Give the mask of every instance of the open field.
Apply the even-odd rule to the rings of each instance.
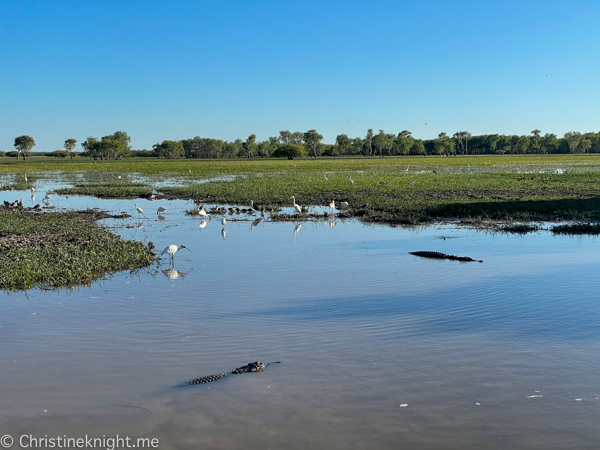
[[[0,164],[0,173],[13,177],[12,184],[5,184],[5,188],[28,188],[37,177],[54,177],[73,185],[59,193],[118,198],[136,198],[155,192],[174,198],[190,199],[200,203],[247,205],[252,200],[268,209],[292,206],[291,195],[295,196],[297,203],[304,206],[327,206],[331,200],[348,202],[348,207],[341,210],[340,217],[357,217],[364,221],[397,224],[408,224],[459,220],[471,223],[486,221],[552,221],[573,220],[596,221],[600,219],[600,156],[551,155],[547,156],[482,156],[465,157],[414,157],[384,158],[272,160],[268,159],[244,160],[182,160],[170,161],[142,158],[121,161],[57,160],[45,157],[31,158],[24,163]],[[27,173],[29,182],[23,182]]]

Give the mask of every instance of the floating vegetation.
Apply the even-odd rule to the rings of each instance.
[[[569,224],[557,225],[550,228],[550,231],[555,234],[580,235],[586,234],[591,235],[600,235],[600,223],[579,223],[577,224]]]
[[[510,233],[523,234],[527,234],[527,233],[539,231],[542,228],[536,224],[528,224],[520,223],[518,224],[514,224],[504,225],[500,227],[500,231]]]
[[[124,241],[119,237],[103,229],[97,224],[98,220],[111,217],[118,218],[126,216],[112,216],[107,213],[95,210],[39,213],[3,208],[0,212],[0,289],[8,291],[36,288],[49,289],[87,284],[106,275],[120,271],[137,269],[150,265],[156,258],[143,243],[135,241]]]

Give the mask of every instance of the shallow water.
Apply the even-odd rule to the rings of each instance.
[[[598,448],[600,444],[600,326],[599,298],[600,238],[554,236],[545,232],[520,236],[484,233],[447,226],[412,229],[366,226],[358,222],[286,223],[228,221],[224,239],[219,216],[205,223],[183,214],[193,205],[183,201],[153,202],[137,199],[147,216],[106,222],[126,238],[153,241],[158,248],[183,243],[193,251],[176,253],[174,271],[169,272],[169,262],[135,274],[122,273],[72,291],[0,294],[0,363],[3,385],[0,407],[0,434],[44,436],[139,436],[159,439],[161,449],[311,448],[322,449],[454,448],[467,449],[531,449]],[[258,374],[233,375],[208,385],[181,386],[193,378],[229,371],[254,360],[282,362]],[[93,207],[133,213],[133,202],[53,196],[55,207]],[[419,250],[433,250],[483,259],[484,263],[426,260],[407,253]],[[168,207],[164,221],[152,214],[161,205]],[[0,201],[20,197],[16,192],[1,192]]]

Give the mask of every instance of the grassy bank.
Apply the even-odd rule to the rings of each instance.
[[[110,273],[141,268],[153,263],[154,257],[144,244],[134,241],[125,241],[98,226],[97,220],[108,217],[108,214],[92,210],[61,213],[36,213],[14,210],[8,210],[1,208],[0,213],[0,289],[7,291],[22,290],[33,288],[47,288],[70,287],[82,284],[87,284]]]
[[[91,163],[80,160],[44,162],[43,169],[61,171],[63,179],[71,179],[79,170],[84,182],[73,183],[73,187],[58,192],[66,194],[81,194],[117,198],[144,197],[154,190],[168,196],[206,203],[249,205],[251,199],[269,209],[292,205],[291,195],[295,195],[297,203],[304,206],[327,205],[332,201],[349,203],[339,214],[343,217],[355,217],[368,222],[407,224],[454,220],[473,222],[489,220],[520,221],[600,220],[600,156],[581,155],[523,156],[485,156],[463,157],[420,157],[335,159],[267,160],[189,160],[169,161],[144,159]],[[25,163],[0,165],[0,173],[12,170],[15,182],[21,184],[25,173],[36,174],[41,162],[29,161]],[[145,176],[145,184],[130,181],[132,174]],[[152,184],[159,181],[162,186],[153,188]]]

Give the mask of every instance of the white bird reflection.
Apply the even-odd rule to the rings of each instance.
[[[33,194],[32,193],[31,198],[32,202],[35,202],[35,195]]]
[[[199,227],[200,230],[206,227],[208,223],[208,221],[206,220],[204,220],[200,222]]]
[[[192,269],[187,272],[183,272],[178,270],[172,269],[161,269],[162,273],[171,280],[176,279],[180,277],[183,278],[189,274],[189,273],[194,270]]]
[[[302,225],[303,224],[299,223],[294,227],[293,236],[293,240],[295,241],[296,234],[298,233],[302,226]]]
[[[336,227],[336,221],[331,221],[330,220],[329,225],[332,229]]]
[[[166,216],[161,214],[162,215],[157,215],[158,220],[163,221],[164,221],[168,220]]]
[[[225,240],[226,236],[226,229],[223,227],[221,231],[222,239]]]

